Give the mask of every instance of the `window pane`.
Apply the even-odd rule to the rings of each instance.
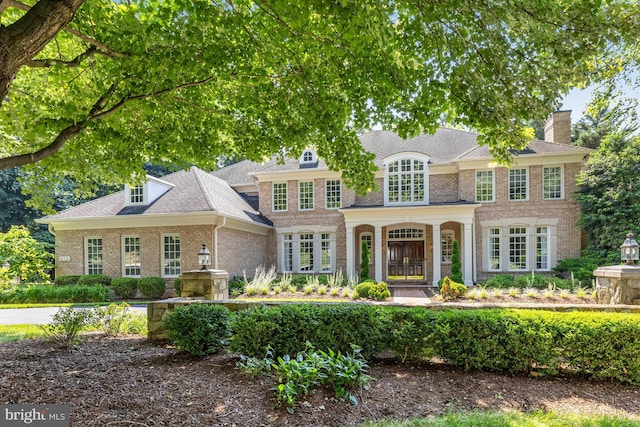
[[[314,209],[314,200],[313,181],[307,182],[299,182],[299,210],[310,210]]]
[[[562,168],[558,166],[559,167],[547,167],[543,168],[543,199],[558,199],[562,198]]]
[[[425,165],[423,161],[407,159],[403,159],[389,164],[387,175],[388,188],[387,189],[387,198],[390,203],[407,203],[422,202],[426,200],[425,191]]]
[[[513,201],[516,200],[527,200],[527,173],[526,169],[510,169],[509,172],[509,199]]]
[[[124,237],[123,248],[124,269],[123,276],[140,276],[141,272],[140,239],[139,237]]]
[[[321,270],[324,272],[331,272],[331,249],[330,234],[324,232],[321,236]]]
[[[287,211],[287,183],[273,183],[273,211]]]
[[[103,274],[103,253],[102,238],[87,238],[87,274]]]
[[[450,230],[446,230],[441,232],[441,261],[444,263],[450,263],[452,255],[452,241],[453,243],[454,232]]]
[[[165,276],[176,276],[180,275],[181,269],[181,260],[180,235],[173,235],[171,236],[164,236],[163,264],[163,271]]]
[[[549,248],[548,227],[537,227],[536,232],[536,269],[544,270],[549,269]]]
[[[492,202],[494,198],[493,193],[493,171],[476,171],[476,201],[481,202]]]
[[[130,188],[130,203],[133,204],[140,204],[144,202],[144,187],[142,186],[135,186]]]
[[[509,266],[510,270],[527,270],[527,244],[526,227],[515,227],[509,229],[509,260],[510,264]]]
[[[283,251],[283,266],[284,272],[293,272],[293,240],[291,234],[284,234],[283,237],[283,242],[284,246]]]
[[[314,251],[314,243],[313,241],[314,235],[311,233],[307,234],[300,234],[300,266],[299,271],[313,271],[314,263],[314,257],[313,259]]]
[[[327,180],[325,185],[326,203],[326,209],[335,209],[341,207],[341,180]]]
[[[489,270],[501,270],[501,243],[500,228],[490,228],[489,231],[489,247],[488,251],[489,259]]]

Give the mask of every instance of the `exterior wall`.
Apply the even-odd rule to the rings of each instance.
[[[431,175],[429,178],[429,202],[431,203],[454,202],[459,200],[458,181],[457,174],[440,174],[438,175]]]
[[[253,277],[256,268],[261,265],[271,265],[267,261],[267,236],[263,236],[230,228],[219,228],[217,235],[219,251],[218,258],[218,269],[226,271],[230,277],[241,276],[245,270],[247,277]]]
[[[121,277],[123,272],[122,259],[122,236],[139,236],[141,249],[141,277],[156,276],[162,277],[162,245],[161,241],[164,234],[180,234],[181,240],[181,271],[199,269],[197,255],[203,242],[213,250],[213,226],[209,225],[192,226],[153,227],[143,228],[122,228],[95,230],[65,230],[56,232],[56,276],[69,275],[85,275],[85,237],[101,237],[103,242],[103,274],[113,277]],[[69,257],[69,261],[60,261],[61,257]]]
[[[373,191],[364,196],[356,195],[355,198],[355,204],[358,206],[380,206],[384,205],[384,178],[377,178],[376,183],[378,187],[378,191]]]

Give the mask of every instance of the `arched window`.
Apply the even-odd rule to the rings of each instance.
[[[428,158],[417,153],[403,153],[402,156],[393,156],[385,161],[385,204],[389,205],[402,204],[423,204],[428,203]]]

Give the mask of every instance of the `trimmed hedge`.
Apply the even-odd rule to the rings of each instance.
[[[80,285],[90,286],[97,285],[110,286],[112,278],[108,276],[100,274],[91,274],[87,275],[81,276],[77,283]]]
[[[158,277],[145,277],[138,280],[138,287],[141,292],[146,298],[154,300],[160,298],[164,293],[166,289],[166,283],[164,278]]]
[[[115,294],[118,298],[125,299],[130,299],[135,297],[138,289],[138,279],[131,277],[121,277],[112,279],[111,286]]]
[[[92,302],[102,302],[109,301],[109,288],[102,285],[87,286],[79,285],[58,286],[45,284],[33,284],[29,285],[22,285],[16,286],[0,291],[0,304],[48,303],[69,303]]]
[[[420,307],[405,308],[359,304],[337,304],[325,305],[294,304],[268,307],[256,307],[238,312],[231,320],[232,333],[230,351],[253,357],[264,357],[269,346],[276,356],[291,355],[303,351],[308,340],[316,349],[349,352],[352,343],[361,346],[363,356],[368,359],[377,356],[387,348],[402,360],[424,360],[436,356],[453,365],[469,369],[505,371],[515,373],[555,374],[561,371],[579,372],[601,379],[609,378],[640,385],[640,318],[637,314],[580,312],[570,313],[508,309],[445,311],[434,311]]]
[[[178,348],[195,355],[202,355],[216,352],[223,348],[227,341],[229,333],[229,322],[230,312],[225,306],[195,303],[185,306],[178,307],[168,313],[163,319],[163,326],[170,341]]]
[[[81,277],[80,275],[66,275],[64,276],[55,277],[54,284],[58,286],[76,285]]]

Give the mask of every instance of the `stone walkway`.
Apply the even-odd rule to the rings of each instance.
[[[404,304],[417,305],[421,305],[426,304],[431,302],[424,290],[417,288],[400,288],[402,287],[392,289],[393,302]]]

